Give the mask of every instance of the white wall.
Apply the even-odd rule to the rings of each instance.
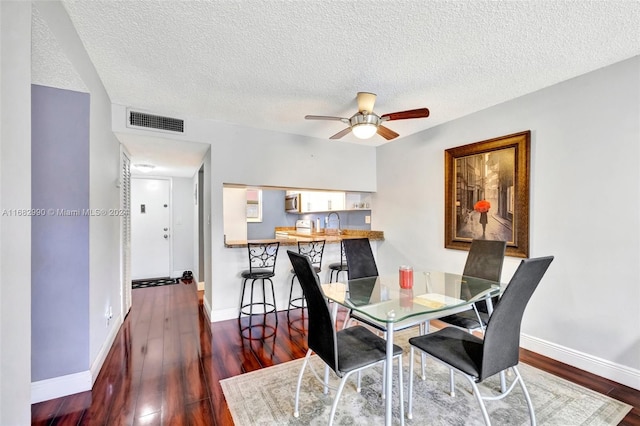
[[[237,240],[247,240],[246,203],[246,188],[226,187],[223,190],[223,213],[224,233],[226,241]]]
[[[172,277],[180,277],[184,271],[190,270],[195,274],[197,270],[197,263],[193,264],[194,254],[193,240],[198,223],[194,221],[194,209],[196,209],[195,198],[194,194],[195,188],[192,178],[186,178],[172,177],[172,212],[173,230],[171,234],[172,240],[173,268]]]
[[[640,56],[559,84],[378,148],[378,191],[375,197],[372,229],[385,230],[385,240],[378,252],[380,271],[394,271],[403,262],[455,271],[462,270],[467,252],[444,249],[444,150],[450,148],[530,129],[532,133],[531,154],[530,257],[552,255],[556,257],[525,312],[522,345],[540,353],[640,389],[640,174]],[[518,258],[506,258],[502,281],[508,281],[519,264]],[[404,171],[398,174],[399,163]]]
[[[323,140],[248,128],[206,120],[189,119],[185,125],[185,135],[162,135],[172,139],[211,143],[210,157],[204,162],[205,172],[205,208],[211,209],[206,213],[205,226],[206,230],[205,249],[206,271],[205,288],[204,305],[211,318],[214,310],[226,310],[238,305],[240,279],[237,264],[228,262],[228,257],[236,256],[224,247],[223,184],[238,184],[252,186],[296,187],[301,188],[372,192],[376,191],[375,148],[362,145]],[[126,128],[126,106],[114,104],[112,108],[113,114],[113,130],[117,133],[143,134],[149,136],[149,131]]]
[[[0,2],[0,209],[27,209],[31,207],[31,54],[31,4],[27,2]],[[0,221],[0,425],[25,425],[30,423],[31,415],[30,403],[31,395],[31,344],[28,334],[31,328],[31,291],[30,287],[31,255],[31,230],[29,218],[1,215]]]

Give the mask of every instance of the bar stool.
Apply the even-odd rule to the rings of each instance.
[[[309,257],[315,272],[317,275],[321,270],[321,266],[324,248],[325,244],[325,240],[319,240],[317,241],[298,241],[298,253]],[[302,290],[300,287],[300,294],[294,297],[293,291],[294,287],[294,282],[296,278],[295,270],[292,269],[293,276],[291,282],[288,311],[292,308],[302,308],[306,307],[306,301]]]
[[[340,262],[332,263],[328,266],[330,273],[330,281],[328,282],[333,282],[334,274],[335,274],[336,283],[339,278],[339,274],[342,272],[346,272],[348,275],[348,270],[345,253],[344,248],[344,244],[342,240],[340,244],[341,252],[341,258]]]
[[[238,318],[238,323],[243,315],[249,315],[249,327],[241,327],[241,332],[252,328],[252,319],[254,314],[259,314],[266,315],[270,313],[274,313],[276,327],[278,321],[274,287],[271,278],[275,276],[275,266],[280,242],[274,242],[270,243],[248,243],[249,269],[242,272],[243,284],[242,292],[240,300],[240,307]],[[245,294],[248,280],[251,280],[251,290],[248,302],[245,302]],[[267,301],[267,293],[265,289],[265,281],[268,281],[271,288],[271,301]],[[255,283],[259,280],[262,285],[262,292],[255,295]],[[258,309],[258,312],[254,312],[254,307]]]

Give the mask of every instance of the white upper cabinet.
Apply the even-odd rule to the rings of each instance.
[[[287,191],[287,195],[294,194],[300,194],[300,213],[336,211],[355,210],[366,210],[370,209],[370,204],[371,196],[367,193],[347,193],[340,191]]]

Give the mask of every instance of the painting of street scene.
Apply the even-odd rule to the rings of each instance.
[[[455,238],[464,239],[483,239],[513,242],[515,172],[516,152],[515,148],[507,148],[484,153],[455,158],[455,221]]]

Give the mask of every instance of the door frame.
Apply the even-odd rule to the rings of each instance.
[[[120,277],[121,311],[123,321],[130,310],[132,304],[131,269],[131,170],[131,164],[130,155],[125,146],[120,143],[120,175],[118,181],[120,192],[120,207],[122,211],[128,210],[127,217],[121,216],[120,221]],[[129,200],[128,207],[124,202],[125,197]],[[128,176],[122,176],[124,171]],[[124,229],[128,224],[128,230]],[[123,193],[128,191],[128,195]]]

